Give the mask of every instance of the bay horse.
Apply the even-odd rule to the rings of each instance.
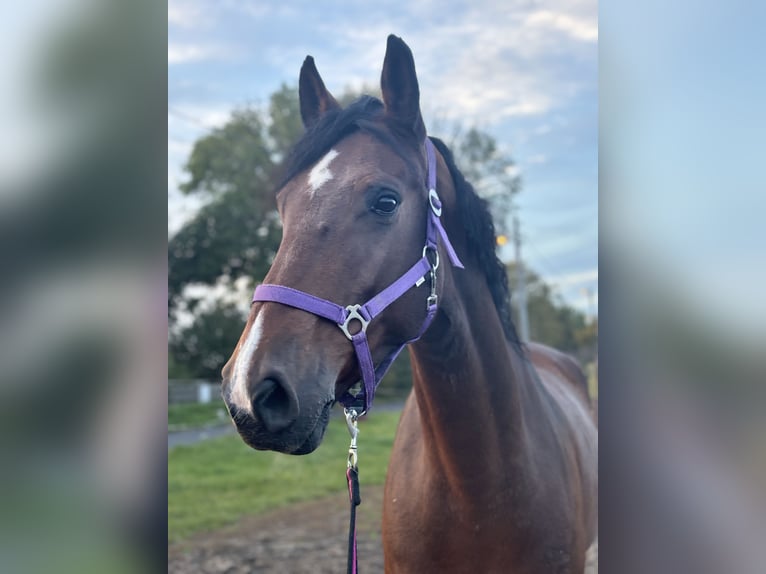
[[[382,529],[386,573],[546,573],[583,572],[586,550],[597,535],[597,430],[592,418],[584,375],[572,358],[542,345],[521,342],[512,323],[506,270],[496,255],[495,231],[487,206],[460,173],[446,144],[427,136],[420,109],[419,87],[412,52],[400,38],[389,36],[381,77],[382,101],[366,95],[343,109],[326,88],[310,56],[303,62],[299,83],[300,110],[306,131],[289,156],[275,200],[283,223],[283,239],[263,285],[257,288],[245,330],[223,372],[222,394],[242,439],[253,448],[293,454],[309,454],[321,443],[333,404],[359,398],[348,391],[362,378],[364,410],[370,409],[375,386],[399,349],[409,341],[414,386],[402,412],[387,473]]]

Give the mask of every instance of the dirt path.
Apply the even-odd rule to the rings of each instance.
[[[345,492],[315,501],[300,503],[269,513],[244,519],[235,525],[209,533],[198,535],[180,544],[170,546],[168,557],[168,574],[248,574],[252,573],[335,574],[346,571],[348,515],[348,499]],[[359,569],[365,574],[383,573],[383,559],[380,530],[383,487],[362,486],[363,503],[358,509],[358,535]],[[597,549],[591,563],[586,574],[597,574]]]
[[[342,493],[315,501],[295,504],[277,511],[241,520],[238,524],[213,532],[197,536],[169,548],[168,574],[198,574],[303,573],[334,574],[346,571],[348,519],[348,495]],[[358,509],[358,546],[360,571],[369,574],[383,572],[383,557],[380,539],[380,529],[383,486],[362,486],[362,503]]]

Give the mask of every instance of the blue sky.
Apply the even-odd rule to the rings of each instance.
[[[517,163],[523,179],[523,191],[518,198],[526,261],[549,281],[568,302],[587,312],[592,309],[582,289],[590,289],[598,303],[598,12],[595,0],[536,2],[385,0],[374,3],[338,1],[300,2],[168,0],[168,123],[169,227],[171,233],[194,213],[196,199],[181,198],[176,185],[185,178],[181,169],[195,139],[212,127],[225,123],[231,108],[248,103],[261,104],[284,82],[295,85],[304,56],[312,54],[329,90],[336,92],[378,83],[388,33],[402,36],[414,53],[421,89],[421,105],[431,134],[440,135],[434,128],[454,120],[479,127],[492,134]],[[509,248],[501,256],[512,259]]]

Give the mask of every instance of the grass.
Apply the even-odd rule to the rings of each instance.
[[[170,542],[177,542],[197,532],[214,529],[235,522],[244,515],[260,513],[286,505],[346,490],[345,470],[349,436],[344,419],[333,417],[322,445],[312,454],[303,457],[251,450],[238,436],[229,436],[188,446],[179,446],[169,451],[168,470],[168,536]],[[378,412],[360,423],[359,450],[360,478],[363,485],[383,484],[398,419],[399,412]]]
[[[209,403],[201,404],[181,404],[169,405],[168,410],[168,429],[171,431],[188,429],[189,428],[198,428],[220,424],[227,423],[229,419],[224,404],[220,399]]]

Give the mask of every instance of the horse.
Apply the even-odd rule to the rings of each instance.
[[[223,372],[222,394],[242,439],[251,447],[297,455],[311,453],[321,443],[334,403],[361,400],[363,411],[370,409],[374,390],[396,353],[408,342],[414,383],[399,420],[385,484],[382,532],[386,573],[555,573],[583,571],[586,551],[597,535],[597,435],[583,373],[573,358],[542,345],[520,340],[512,321],[507,273],[496,253],[495,229],[487,206],[461,174],[447,145],[427,135],[420,108],[420,92],[412,51],[399,37],[389,35],[381,76],[382,100],[365,95],[343,109],[327,89],[310,55],[304,60],[299,79],[300,112],[306,130],[285,161],[284,177],[277,187],[276,203],[283,225],[283,240],[262,285],[257,288],[245,329]],[[362,394],[351,392],[362,378]]]

